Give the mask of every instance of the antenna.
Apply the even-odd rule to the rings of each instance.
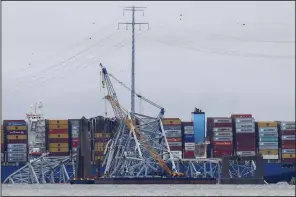
[[[131,92],[131,112],[134,113],[135,113],[135,25],[139,25],[139,29],[141,30],[141,26],[144,25],[148,25],[148,30],[149,28],[149,23],[143,22],[145,23],[136,23],[135,20],[135,12],[138,11],[143,12],[143,17],[144,15],[144,9],[145,11],[146,7],[137,7],[133,6],[131,7],[123,7],[123,16],[126,11],[131,11],[132,13],[132,22],[124,22],[126,23],[119,22],[118,25],[118,30],[121,24],[122,25],[126,25],[126,29],[128,29],[128,25],[132,25],[132,70],[131,77],[132,75]]]

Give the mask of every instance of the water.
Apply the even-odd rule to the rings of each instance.
[[[211,196],[215,195],[220,196],[295,196],[295,186],[284,183],[283,184],[263,185],[73,185],[63,184],[41,185],[2,185],[2,195],[5,196],[74,196],[115,196],[113,195],[122,196],[203,196]]]

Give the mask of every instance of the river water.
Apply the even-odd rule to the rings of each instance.
[[[85,196],[115,196],[113,195],[122,196],[211,196],[215,195],[220,196],[295,196],[295,186],[284,183],[278,183],[280,184],[264,185],[72,185],[66,184],[32,185],[2,185],[2,195],[5,196],[78,196],[84,195]]]

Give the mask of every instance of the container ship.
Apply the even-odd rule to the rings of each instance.
[[[178,158],[190,159],[199,158],[220,158],[225,155],[242,156],[253,156],[258,154],[262,155],[264,162],[264,178],[267,183],[288,182],[295,176],[295,122],[289,121],[256,121],[252,114],[233,114],[229,117],[206,117],[206,113],[196,109],[192,114],[192,121],[183,121],[178,118],[162,118],[163,126],[170,149],[174,156]],[[28,161],[33,160],[47,153],[51,156],[56,157],[68,156],[77,152],[79,127],[79,119],[50,120],[44,119],[42,113],[38,113],[35,105],[35,110],[27,115],[27,120],[4,120],[1,126],[1,182],[28,163]],[[100,121],[92,128],[91,153],[92,167],[91,171],[94,176],[97,172],[96,160],[103,161],[105,156],[105,146],[112,137],[113,122],[111,118],[100,117]],[[74,171],[70,163],[66,168],[67,171]],[[102,174],[104,170],[102,166],[100,170]]]

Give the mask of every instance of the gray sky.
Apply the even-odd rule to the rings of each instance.
[[[131,20],[131,14],[127,13],[123,16],[121,6],[148,6],[145,16],[138,12],[135,20],[150,22],[150,29],[145,31],[145,26],[136,34],[136,91],[165,108],[166,112],[165,117],[178,117],[184,120],[190,120],[193,107],[201,108],[209,116],[229,116],[233,113],[252,113],[257,120],[295,120],[295,2],[92,2],[3,2],[2,11],[3,60],[2,64],[3,82],[3,119],[23,119],[31,104],[40,100],[44,103],[45,117],[50,118],[78,118],[82,116],[91,117],[105,113],[104,92],[101,88],[99,62],[103,63],[109,71],[126,84],[130,86],[131,54],[131,27],[126,31],[124,25],[117,31],[117,22]],[[120,101],[125,108],[130,108],[130,92],[125,89],[114,81],[114,85]],[[150,115],[157,114],[158,110],[136,99],[136,110]],[[113,115],[109,103],[106,104],[109,115]],[[84,50],[86,51],[69,60],[66,60]]]

